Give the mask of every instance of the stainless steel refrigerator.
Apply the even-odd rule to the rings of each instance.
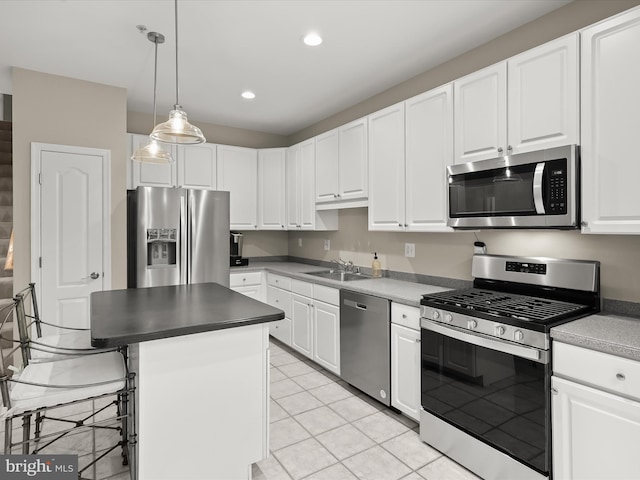
[[[128,215],[128,288],[162,286],[195,283],[214,282],[228,287],[230,271],[229,262],[230,249],[229,238],[230,225],[229,192],[155,187],[140,187],[128,191],[127,205]]]

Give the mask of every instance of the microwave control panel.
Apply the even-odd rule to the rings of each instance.
[[[547,162],[546,169],[547,191],[545,209],[548,214],[553,214],[562,215],[567,213],[567,159],[561,159]]]

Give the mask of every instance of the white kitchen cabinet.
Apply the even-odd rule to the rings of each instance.
[[[131,160],[131,155],[139,148],[148,144],[149,140],[149,135],[128,134],[129,140],[129,149],[127,158],[131,169],[131,183],[130,188],[134,189],[140,186],[167,187],[174,187],[177,183],[177,171],[176,162],[165,164],[144,163]],[[165,149],[169,151],[174,155],[175,153],[170,145],[162,144]]]
[[[507,129],[508,136],[507,151],[511,145],[513,153],[518,153],[579,143],[579,40],[577,32],[529,50],[509,59],[507,63],[508,68]]]
[[[420,345],[419,308],[393,303],[391,307],[391,387],[392,391],[391,396],[392,406],[396,408],[414,420],[419,421],[420,401],[420,366],[421,358]]]
[[[446,167],[453,162],[453,106],[452,85],[448,84],[425,93],[370,115],[369,120],[370,187],[369,196],[369,230],[428,232],[452,230],[447,227]]]
[[[320,365],[339,376],[340,374],[340,320],[339,297],[339,290],[337,289],[318,285],[314,285],[314,299],[313,304],[314,312],[313,335],[313,360]]]
[[[261,230],[284,230],[286,221],[286,187],[285,183],[286,179],[286,148],[259,149],[258,156],[258,228]]]
[[[174,150],[177,151],[176,166],[177,164],[177,186],[184,188],[215,190],[217,189],[217,148],[215,144],[205,143],[196,145],[177,145]]]
[[[316,170],[315,173],[315,200],[317,204],[325,202],[334,202],[338,200],[339,184],[339,133],[337,128],[319,135],[315,139]]]
[[[218,163],[217,167],[218,185],[218,190],[230,191],[230,228],[236,230],[256,230],[258,226],[257,217],[258,180],[257,151],[254,149],[224,145],[218,145]]]
[[[313,359],[313,320],[314,310],[312,298],[293,293],[292,296],[292,318],[291,347],[297,350],[308,358]]]
[[[579,89],[578,62],[578,34],[571,34],[530,50],[499,63],[473,73],[454,82],[454,119],[455,123],[454,146],[455,163],[463,163],[569,144],[579,143],[578,102]]]
[[[234,272],[233,269],[230,275],[230,289],[243,294],[251,298],[261,301],[265,301],[264,287],[261,272]]]
[[[635,8],[582,30],[581,78],[582,82],[581,113],[582,140],[581,145],[582,189],[582,233],[619,234],[640,234],[640,190],[637,186],[637,180],[640,176],[640,164],[637,153],[638,115],[640,108],[640,63],[638,59],[638,46],[640,42],[640,8]]]
[[[506,62],[502,62],[466,76],[454,82],[454,106],[455,132],[454,136],[455,154],[455,163],[463,163],[497,157],[504,152],[507,142],[507,108],[506,81],[507,71]]]
[[[553,472],[555,478],[566,480],[590,479],[599,480],[640,478],[640,464],[637,458],[640,444],[640,362],[578,347],[555,342],[553,346],[554,354],[554,373],[551,384],[552,390]]]
[[[174,162],[170,164],[159,164],[135,162],[129,159],[131,178],[128,188],[135,188],[139,186],[174,187],[215,190],[217,186],[217,148],[215,144],[204,143],[197,145],[180,145],[162,144],[163,148],[172,154]],[[129,138],[130,150],[128,154],[129,158],[136,149],[147,144],[150,139],[147,135],[128,134]]]
[[[277,274],[267,273],[267,284],[266,303],[277,308],[282,309],[285,315],[284,319],[269,324],[269,330],[271,335],[290,347],[291,346],[292,324],[292,302],[290,289],[291,287],[291,279]]]
[[[368,216],[369,230],[404,231],[405,193],[405,108],[404,103],[398,103],[368,116],[369,168],[369,201]]]
[[[318,209],[350,208],[367,206],[368,184],[367,119],[363,118],[349,123],[338,128],[316,137],[316,203]]]
[[[286,154],[286,208],[287,230],[338,230],[338,214],[336,210],[321,212],[316,211],[315,200],[315,139],[312,138],[288,148]]]
[[[406,231],[417,232],[431,232],[452,231],[447,225],[447,196],[446,167],[453,163],[453,89],[451,83],[412,98],[405,102],[405,215],[403,223]]]

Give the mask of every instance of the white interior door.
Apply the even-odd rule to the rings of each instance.
[[[72,327],[90,327],[90,293],[109,288],[109,248],[109,206],[108,183],[109,151],[63,146],[34,144],[32,148],[32,169],[34,180],[32,222],[34,229],[32,233],[32,272],[38,286],[41,317],[47,322]]]

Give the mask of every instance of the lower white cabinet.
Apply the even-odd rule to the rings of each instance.
[[[313,360],[313,343],[312,339],[313,333],[313,300],[312,298],[296,294],[292,294],[292,324],[291,347],[298,351],[309,358]]]
[[[265,301],[264,289],[262,279],[262,272],[244,272],[240,273],[230,273],[230,288],[251,298],[261,301]]]
[[[391,346],[391,401],[393,406],[412,419],[419,421],[420,401],[420,346],[419,309],[414,307],[392,303]]]
[[[583,479],[599,480],[622,479],[627,480],[640,478],[640,463],[637,457],[640,450],[640,398],[637,393],[640,363],[626,359],[569,345],[554,343],[554,374],[552,378],[553,477],[564,480]]]
[[[314,285],[314,300],[313,305],[314,313],[313,336],[313,360],[328,370],[340,376],[340,322],[339,299],[339,290],[332,288],[318,285]]]
[[[282,342],[289,346],[291,345],[292,319],[291,321],[291,292],[273,285],[280,281],[278,277],[275,281],[269,277],[267,288],[267,299],[266,303],[270,305],[283,310],[286,318],[269,324],[270,334]]]

